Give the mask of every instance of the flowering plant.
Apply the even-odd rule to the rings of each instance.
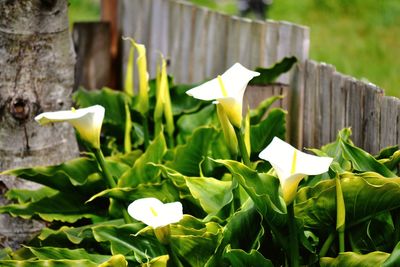
[[[55,264],[66,266],[229,266],[328,266],[375,265],[395,266],[399,250],[399,227],[400,187],[399,170],[400,152],[398,147],[389,147],[374,157],[356,146],[350,141],[351,129],[342,130],[335,141],[318,149],[310,149],[306,154],[285,142],[285,111],[280,108],[270,108],[276,97],[265,101],[242,117],[241,100],[245,86],[257,73],[236,65],[218,78],[198,87],[173,84],[163,61],[155,80],[148,81],[144,69],[140,72],[147,84],[141,84],[142,93],[135,95],[134,90],[116,91],[107,88],[92,92],[80,90],[73,97],[80,109],[41,114],[36,119],[42,124],[65,120],[73,125],[89,149],[79,158],[54,166],[40,166],[6,171],[1,174],[12,175],[42,184],[43,188],[33,191],[13,189],[5,195],[12,203],[0,207],[0,212],[28,219],[39,219],[47,222],[47,226],[26,245],[15,251],[8,249],[0,250],[0,266],[51,266]],[[214,104],[187,96],[186,92],[202,99],[215,100],[222,105],[226,117],[221,116]],[[243,129],[245,139],[238,135],[235,143],[229,130]],[[245,150],[248,158],[242,162],[235,154],[235,145],[239,147],[243,159]],[[140,48],[142,68],[145,50]],[[138,104],[139,99],[149,99],[147,104]],[[131,78],[126,84],[133,85]]]

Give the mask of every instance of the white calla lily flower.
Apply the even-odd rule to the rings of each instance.
[[[35,117],[36,121],[43,125],[56,122],[67,122],[71,124],[78,132],[81,138],[93,146],[94,148],[99,149],[100,147],[100,137],[101,129],[105,112],[105,108],[99,105],[95,105],[90,107],[79,109],[74,109],[67,111],[44,112]]]
[[[242,117],[243,96],[248,82],[253,78],[261,74],[260,73],[247,69],[239,63],[236,63],[225,72],[225,73],[218,77],[189,90],[185,93],[195,98],[202,100],[216,100],[214,103],[222,105],[231,123],[235,126],[239,128],[241,127]]]
[[[157,228],[169,225],[169,224],[179,222],[183,217],[183,211],[182,204],[179,202],[166,203],[166,204],[155,198],[144,198],[133,201],[128,207],[128,212],[130,216],[137,220],[141,221],[147,225],[153,227],[154,229]]]
[[[289,144],[276,137],[272,141],[259,155],[260,158],[270,162],[274,169],[280,181],[283,197],[287,205],[293,202],[296,195],[299,182],[307,175],[317,175],[328,171],[331,163],[333,159],[329,157],[321,157],[307,154],[298,150]]]

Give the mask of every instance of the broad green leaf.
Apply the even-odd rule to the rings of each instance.
[[[391,157],[400,149],[399,145],[394,145],[396,146],[391,146],[384,148],[380,151],[378,155],[375,156],[375,157],[377,160],[390,158]]]
[[[95,193],[105,188],[105,184],[100,180],[89,181],[88,179],[92,174],[100,172],[98,166],[95,160],[91,158],[76,158],[59,165],[44,167],[40,166],[31,168],[24,168],[6,171],[1,174],[4,174],[17,176],[20,178],[38,183],[60,191],[77,193],[77,190],[83,192],[88,195]],[[90,186],[86,186],[88,182]],[[83,188],[82,186],[86,184]]]
[[[89,202],[99,197],[109,197],[126,201],[133,201],[142,198],[150,197],[154,197],[158,199],[163,202],[171,202],[175,201],[179,199],[178,193],[174,186],[169,181],[164,181],[159,183],[143,183],[133,188],[131,187],[121,187],[109,189],[103,191],[91,197],[88,201]]]
[[[106,158],[106,161],[107,167],[110,172],[112,176],[117,178],[119,177],[128,170],[130,169],[130,166],[125,163],[122,161],[116,160],[113,158]]]
[[[277,95],[279,96],[273,96],[264,100],[260,103],[256,109],[254,109],[250,110],[250,121],[252,125],[260,123],[263,117],[275,101],[282,99],[284,97],[281,95]]]
[[[147,149],[142,155],[141,157],[136,160],[133,167],[128,171],[123,174],[120,178],[118,183],[119,187],[134,187],[142,183],[146,183],[157,182],[159,177],[159,171],[148,163],[160,163],[166,151],[166,145],[165,138],[161,132],[158,137],[153,141],[151,143]]]
[[[203,267],[209,258],[213,255],[220,232],[220,228],[215,222],[204,223],[197,219],[191,216],[185,215],[183,219],[177,224],[171,225],[171,246],[174,252],[178,254],[180,258],[185,260],[189,266],[198,267]]]
[[[99,265],[98,267],[127,267],[128,265],[128,263],[123,255],[118,254],[113,256],[108,260]]]
[[[360,148],[357,147],[342,139],[341,140],[341,145],[343,153],[343,157],[351,162],[355,170],[363,172],[369,171],[373,171],[381,174],[386,177],[396,177],[396,175],[389,170],[386,166],[378,161],[371,155]]]
[[[195,217],[188,215],[184,215],[181,221],[178,223],[170,225],[171,235],[171,241],[170,245],[173,252],[183,262],[185,266],[203,267],[207,260],[211,257],[214,252],[218,238],[219,238],[221,230],[220,226],[214,222],[205,223]],[[149,237],[153,235],[151,227],[147,227],[140,232],[140,235],[144,237],[147,236]]]
[[[395,247],[390,255],[382,265],[382,267],[397,267],[399,262],[400,256],[400,241]]]
[[[234,177],[245,190],[250,197],[261,214],[271,222],[281,225],[285,223],[286,217],[279,194],[279,180],[276,178],[266,173],[259,173],[236,161],[228,160],[216,160],[214,161],[226,166]]]
[[[71,244],[79,244],[85,240],[90,244],[94,239],[92,232],[92,228],[103,226],[120,226],[124,224],[124,222],[121,218],[117,220],[113,220],[96,223],[83,226],[79,227],[73,227],[63,226],[59,229],[55,230],[48,228],[44,228],[40,234],[37,238],[40,244],[47,246],[53,245],[55,246],[59,246],[62,244],[67,247]]]
[[[222,237],[218,243],[218,246],[212,258],[208,261],[207,266],[219,266],[223,265],[222,258],[223,260],[223,255],[227,246],[232,247],[235,249],[242,249],[248,251],[254,249],[258,249],[262,238],[264,237],[264,229],[262,225],[263,220],[261,215],[255,207],[253,201],[250,199],[244,203],[239,211],[235,212],[228,220],[227,225],[223,228]],[[242,230],[246,228],[246,231]]]
[[[85,259],[81,259],[83,260],[0,260],[0,266],[5,267],[69,267],[73,266],[86,267],[98,267],[98,264],[95,263]]]
[[[390,251],[395,244],[396,240],[394,240],[395,234],[395,230],[390,212],[384,212],[365,222],[359,224],[351,229],[347,234],[351,243],[352,251],[364,254],[373,251]]]
[[[143,153],[141,150],[135,150],[125,154],[120,154],[108,157],[107,156],[107,160],[124,163],[125,164],[131,167],[133,167],[133,166],[135,162]]]
[[[109,242],[111,246],[111,251],[113,255],[119,254],[126,255],[135,255],[142,262],[147,262],[149,259],[166,254],[164,247],[160,244],[154,236],[134,235],[145,226],[141,223],[136,223],[134,224],[127,224],[120,226],[99,226],[93,228],[93,234],[95,238],[98,242]]]
[[[377,251],[364,255],[358,254],[354,252],[348,252],[340,253],[339,257],[334,258],[324,257],[320,259],[320,263],[321,267],[334,267],[338,266],[355,267],[363,266],[364,267],[372,267],[381,266],[384,262],[389,256],[389,254],[384,252]]]
[[[143,264],[142,263],[142,267],[167,267],[167,263],[169,259],[169,255],[161,255],[163,256],[156,257],[150,260],[150,261]]]
[[[386,178],[376,173],[370,172],[359,174],[345,173],[340,176],[346,211],[346,229],[372,218],[380,213],[400,207],[400,178]],[[336,192],[335,179],[320,182],[313,187],[305,187],[300,190],[297,196],[297,203],[295,207],[297,217],[302,220],[305,226],[311,228],[323,231],[329,231],[333,229],[336,223],[336,205],[335,198]]]
[[[211,142],[209,141],[216,137],[217,131],[215,128],[209,128],[204,127],[198,128],[188,140],[186,144],[177,146],[175,152],[173,160],[167,162],[165,165],[185,175],[190,176],[200,176],[200,172],[199,165],[203,159],[207,157],[209,152]]]
[[[44,186],[36,190],[18,189],[11,189],[4,195],[10,200],[15,200],[19,203],[35,202],[45,197],[49,197],[54,195],[58,193],[58,191]]]
[[[193,197],[198,200],[202,208],[209,214],[215,214],[219,211],[226,205],[231,202],[233,198],[232,191],[232,181],[220,181],[216,179],[212,178],[192,177],[184,177],[186,184],[190,191]]]
[[[239,249],[232,249],[228,247],[225,252],[224,257],[228,259],[231,264],[231,266],[247,266],[268,267],[272,267],[274,266],[271,261],[265,258],[261,253],[256,250],[251,250],[249,254],[243,250]]]
[[[394,172],[396,171],[396,168],[398,168],[398,174],[400,174],[400,150],[396,150],[389,158],[381,159],[378,161],[386,166],[386,167]]]
[[[26,219],[38,216],[46,221],[51,221],[56,220],[73,223],[82,218],[90,218],[94,217],[99,208],[93,205],[82,205],[86,200],[81,198],[83,197],[75,194],[72,198],[70,193],[61,193],[60,193],[47,197],[42,198],[36,202],[33,202],[21,204],[11,204],[0,207],[0,213],[8,213],[14,216],[19,216]]]
[[[318,149],[308,148],[309,151],[311,151],[318,156],[325,156],[330,157],[334,159],[330,167],[333,170],[337,173],[340,174],[346,171],[351,171],[351,164],[348,160],[343,157],[343,150],[341,144],[342,142],[346,142],[352,144],[351,139],[350,141],[351,129],[349,128],[344,128],[339,132],[335,141],[326,145],[322,146],[320,150]]]
[[[282,74],[289,71],[292,67],[297,61],[296,57],[291,56],[293,57],[287,57],[283,58],[280,62],[278,62],[274,65],[268,68],[263,68],[259,67],[254,70],[260,73],[260,75],[252,79],[249,83],[249,84],[254,85],[265,85],[273,82],[274,81]]]
[[[106,261],[110,258],[110,255],[102,255],[89,253],[83,249],[73,249],[53,247],[31,247],[27,247],[39,260],[63,260],[61,259],[76,260],[85,259],[99,264]]]
[[[244,203],[239,211],[235,212],[235,214],[229,218],[228,222],[223,231],[223,237],[226,241],[225,243],[230,245],[231,248],[236,249],[242,249],[246,251],[250,251],[252,249],[258,249],[260,245],[261,239],[263,237],[264,231],[262,224],[263,220],[262,216],[256,209],[252,200],[249,200]],[[243,231],[244,228],[247,231]]]
[[[179,115],[183,113],[191,113],[196,111],[197,110],[204,104],[203,101],[198,100],[194,98],[190,97],[186,94],[186,91],[196,86],[196,84],[193,85],[189,84],[187,85],[183,84],[177,85],[173,85],[173,87],[170,83],[170,88],[172,107],[173,115]]]
[[[266,119],[265,119],[258,124],[251,126],[251,148],[252,154],[257,156],[271,141],[276,136],[284,140],[285,138],[286,127],[285,124],[286,123],[285,116],[287,112],[279,108],[273,108],[269,113]]]
[[[82,89],[80,89],[74,93],[73,98],[77,105],[82,108],[91,106],[95,104],[98,104],[104,107],[106,111],[103,123],[108,124],[113,126],[114,130],[118,129],[118,133],[122,133],[122,137],[124,132],[126,115],[125,110],[125,103],[130,103],[128,95],[120,91],[113,90],[109,88],[103,88],[100,90],[95,90],[89,91]]]
[[[194,177],[188,177],[170,168],[160,165],[153,166],[160,168],[165,176],[168,177],[179,191],[181,198],[187,198],[189,194],[191,196],[190,200],[196,200],[203,210],[207,212],[210,215],[214,215],[230,202],[231,202],[233,197],[232,192],[232,181],[221,181],[214,178]]]
[[[207,126],[216,123],[216,117],[215,105],[207,105],[202,109],[195,113],[187,114],[182,115],[178,120],[177,123],[178,135],[177,140],[178,138],[179,143],[186,143],[187,139],[192,135],[195,130],[202,126]]]
[[[0,261],[3,260],[9,260],[11,259],[9,255],[10,254],[12,253],[12,249],[8,247],[6,248],[0,249]]]
[[[321,148],[321,150],[315,149],[309,149],[318,155],[323,156],[328,156],[334,158],[334,162],[331,167],[333,169],[338,173],[342,173],[345,171],[350,171],[355,170],[360,172],[371,171],[377,172],[384,176],[389,177],[395,177],[396,175],[389,170],[385,165],[381,163],[377,160],[371,155],[365,151],[353,145],[350,139],[351,133],[351,128],[343,128],[338,134],[336,141],[326,145]],[[339,167],[336,163],[335,162],[339,163]]]

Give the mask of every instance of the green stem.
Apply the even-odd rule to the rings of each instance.
[[[321,248],[319,255],[320,258],[325,256],[327,253],[331,245],[334,240],[335,236],[335,232],[331,232],[333,233],[330,233],[328,237],[325,241],[322,247]]]
[[[105,178],[109,188],[111,189],[117,187],[117,185],[106,165],[105,158],[101,150],[102,149],[94,149],[94,153],[97,160],[101,168],[103,175]],[[120,209],[122,212],[125,223],[130,223],[133,221],[132,220],[129,214],[128,214],[124,204],[118,200],[116,199],[115,198],[115,203],[118,209]]]
[[[251,167],[251,164],[244,140],[244,135],[241,129],[234,126],[235,133],[238,141],[238,145],[241,156],[244,163],[247,167]]]
[[[344,229],[339,229],[338,233],[339,241],[339,251],[340,253],[345,252],[345,236]]]
[[[299,265],[299,249],[298,236],[295,218],[294,213],[294,204],[292,203],[287,206],[288,217],[289,231],[289,246],[290,252],[289,250],[290,258],[290,266],[293,267],[298,267]]]
[[[149,145],[149,129],[147,115],[146,113],[143,117],[144,139],[144,145],[146,149]]]
[[[238,210],[241,206],[240,193],[240,184],[238,183],[237,187],[232,190],[233,198],[233,210],[234,212]],[[237,178],[232,178],[235,179]]]
[[[124,149],[125,153],[127,153],[131,152],[131,135],[132,123],[130,113],[129,105],[126,102],[125,107],[126,119],[125,123],[124,142]]]
[[[105,159],[101,149],[94,149],[94,153],[97,160],[101,168],[103,175],[105,178],[109,188],[114,188],[117,186],[116,183],[108,169],[106,165]]]
[[[170,148],[174,148],[175,144],[174,143],[173,134],[168,134],[168,147]]]
[[[334,179],[336,179],[336,198],[337,218],[336,229],[337,229],[339,240],[339,252],[341,253],[345,251],[345,208],[344,199],[341,186],[340,178],[338,176]]]

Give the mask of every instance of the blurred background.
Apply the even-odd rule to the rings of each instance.
[[[284,20],[304,25],[310,27],[310,58],[314,60],[328,63],[334,65],[338,71],[374,83],[385,90],[386,95],[390,95],[400,97],[400,1],[395,0],[282,0],[263,0],[269,4],[262,12],[264,18],[276,20]],[[69,13],[71,26],[75,21],[97,21],[100,17],[100,0],[69,0]],[[244,6],[242,0],[191,0],[190,2],[229,14],[237,15],[245,13],[238,10]],[[244,15],[253,18],[259,18],[260,14],[251,10]]]

